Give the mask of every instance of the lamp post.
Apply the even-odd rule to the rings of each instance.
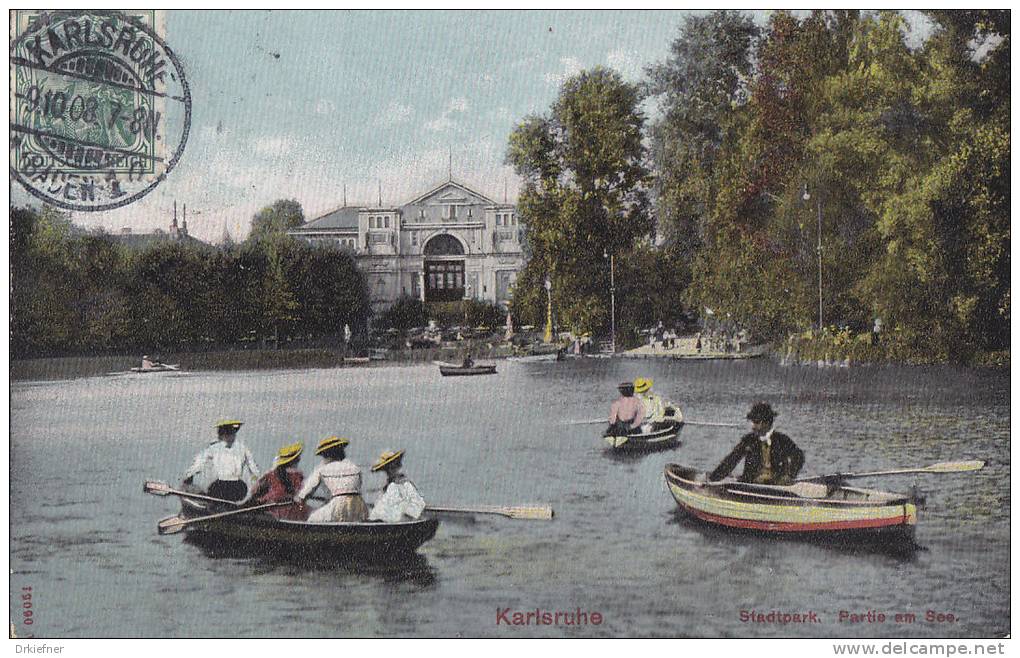
[[[610,269],[611,279],[610,283],[611,305],[611,347],[612,353],[616,353],[615,332],[615,256],[609,253],[604,248],[604,258],[608,258],[610,262]]]
[[[546,344],[552,343],[552,315],[551,292],[552,285],[548,276],[545,280],[545,288],[547,292],[547,318],[545,330],[544,341]]]
[[[822,273],[822,212],[820,194],[818,194],[816,199],[817,209],[817,246],[816,246],[818,265],[818,329],[820,333],[823,328],[823,296]],[[804,201],[808,201],[812,198],[805,183],[802,197]]]

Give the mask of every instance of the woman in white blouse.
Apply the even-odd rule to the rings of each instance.
[[[383,494],[375,504],[369,515],[369,520],[393,523],[408,519],[418,519],[427,505],[413,483],[401,472],[403,450],[395,452],[385,451],[371,468],[372,472],[385,471],[387,482]]]
[[[314,523],[345,522],[360,522],[366,520],[367,508],[361,494],[362,475],[360,467],[345,457],[345,448],[350,443],[348,439],[333,436],[321,441],[316,450],[316,454],[322,456],[324,461],[314,469],[295,498],[296,502],[300,504],[321,484],[325,485],[331,496],[329,501],[309,515],[308,521]]]

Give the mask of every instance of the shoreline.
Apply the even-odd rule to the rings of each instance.
[[[245,371],[325,368],[364,368],[430,364],[435,361],[457,362],[469,352],[475,360],[494,361],[530,356],[517,352],[507,345],[485,346],[468,345],[457,347],[444,347],[425,349],[406,349],[388,352],[385,359],[364,361],[364,356],[353,357],[342,348],[301,348],[277,350],[228,350],[166,353],[162,359],[165,363],[180,364],[178,374],[209,371]],[[566,360],[597,358],[642,359],[660,359],[672,361],[722,361],[729,362],[763,358],[787,367],[837,367],[846,368],[896,366],[919,367],[935,365],[960,365],[973,368],[1009,368],[1009,356],[991,363],[977,362],[967,364],[902,362],[888,360],[868,361],[799,359],[772,349],[756,349],[741,353],[702,353],[688,354],[677,351],[664,351],[648,353],[619,352],[615,354],[565,355]],[[136,375],[129,370],[139,364],[139,357],[132,355],[77,355],[10,360],[9,375],[11,381],[51,381],[101,376]]]

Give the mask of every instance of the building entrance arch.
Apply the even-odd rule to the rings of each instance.
[[[463,245],[455,236],[448,234],[440,234],[429,239],[423,247],[423,264],[425,301],[458,301],[465,297],[465,251]]]

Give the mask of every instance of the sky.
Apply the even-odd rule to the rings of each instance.
[[[527,114],[547,112],[566,76],[597,65],[611,66],[632,82],[641,80],[645,67],[665,59],[687,11],[535,11],[519,12],[443,11],[400,12],[396,11],[238,11],[192,12],[171,10],[166,12],[166,41],[180,59],[192,93],[192,130],[179,164],[153,192],[126,207],[109,212],[73,212],[75,223],[117,231],[127,226],[137,233],[168,227],[175,203],[187,206],[190,234],[217,243],[226,230],[236,239],[246,236],[253,213],[281,197],[299,200],[308,220],[343,205],[345,185],[349,205],[378,204],[399,205],[445,181],[449,176],[498,201],[514,201],[519,181],[504,162],[508,135]],[[36,202],[14,184],[13,203]],[[757,11],[754,19],[763,25],[769,12]]]

